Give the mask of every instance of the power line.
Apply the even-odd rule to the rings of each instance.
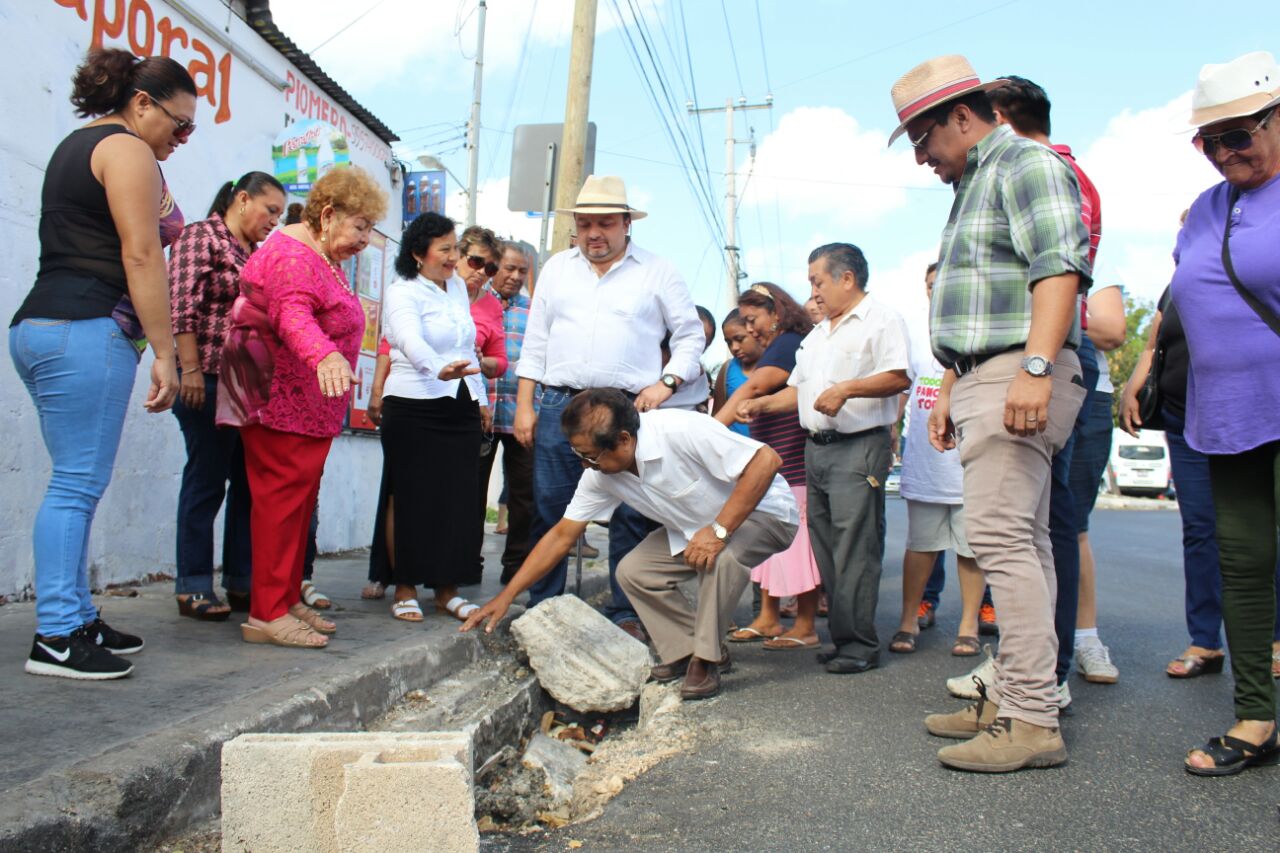
[[[732,60],[740,91],[740,96],[745,98],[745,88],[743,85],[729,18],[726,5],[725,0],[721,0],[721,4]]]
[[[313,56],[320,49],[327,45],[352,26],[387,1],[385,0],[378,0],[373,5],[366,9],[332,35],[326,39],[308,53]]]
[[[772,94],[772,86],[769,73],[767,57],[767,52],[765,46],[759,0],[755,0],[755,6],[757,25],[759,35],[761,56],[767,91]]]
[[[912,42],[955,26],[995,12],[1020,2],[1020,0],[1008,0],[990,8],[949,22],[929,30],[891,44],[885,45],[869,52],[844,61],[837,64],[814,72],[781,85],[779,89],[787,88],[830,72],[906,45]]]
[[[517,97],[524,81],[523,71],[526,60],[531,37],[536,19],[538,4],[538,0],[534,0],[532,7],[529,21],[517,64],[512,89],[504,113],[501,127],[505,128],[509,126]],[[494,165],[499,152],[495,146],[490,155],[485,172],[485,181],[492,175]]]
[[[687,25],[684,12],[684,2],[680,0],[679,10],[680,14],[681,31],[689,73],[691,92],[690,102],[698,103],[696,85],[696,76],[692,64],[691,52],[689,46]],[[693,122],[697,133],[702,157],[702,165],[705,172],[710,172],[710,165],[701,121],[694,118]]]

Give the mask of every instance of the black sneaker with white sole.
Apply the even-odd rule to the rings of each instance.
[[[37,633],[34,639],[31,653],[25,664],[25,671],[30,674],[69,678],[80,680],[107,680],[123,678],[132,673],[133,665],[95,643],[83,626],[65,637],[43,637]]]
[[[90,623],[83,627],[87,637],[97,645],[117,655],[130,655],[142,650],[145,644],[141,637],[114,630],[99,617]]]

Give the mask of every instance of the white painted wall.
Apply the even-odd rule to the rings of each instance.
[[[90,45],[95,30],[104,32],[103,44],[141,51],[151,36],[153,52],[160,52],[162,21],[186,30],[189,46],[172,45],[172,56],[185,64],[196,58],[194,39],[202,39],[219,62],[228,52],[199,23],[159,0],[121,0],[123,27],[113,37],[117,0],[32,0],[0,3],[0,23],[7,49],[0,53],[6,120],[0,130],[0,316],[7,322],[29,290],[37,271],[40,191],[47,161],[58,141],[84,121],[74,117],[68,98],[72,73]],[[383,182],[391,197],[388,215],[378,228],[393,238],[400,234],[400,194],[390,181],[391,150],[349,114],[324,99],[303,116],[296,98],[276,87],[239,58],[230,57],[228,97],[222,99],[220,76],[214,86],[216,106],[205,99],[198,101],[196,134],[162,166],[173,194],[189,222],[202,218],[217,187],[253,168],[271,172],[271,142],[289,117],[346,121],[354,162]],[[94,587],[174,570],[176,498],[186,451],[172,414],[149,415],[141,408],[151,357],[141,363],[113,480],[101,502],[94,525],[89,556]],[[36,411],[7,356],[0,365],[0,414],[6,427],[0,455],[0,596],[23,596],[31,593],[34,575],[30,530],[50,473],[49,459],[39,435]],[[330,552],[369,544],[381,468],[381,449],[375,437],[341,436],[331,450],[321,493],[320,550]],[[188,0],[185,4],[282,81],[302,75],[218,0]],[[340,118],[319,112],[332,108]]]

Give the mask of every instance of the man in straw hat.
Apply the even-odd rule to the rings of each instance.
[[[934,735],[966,740],[938,751],[942,763],[960,769],[993,773],[1061,764],[1067,756],[1058,726],[1054,616],[1056,581],[1048,529],[1051,459],[1067,440],[1085,395],[1076,350],[1080,340],[1078,296],[1090,281],[1089,235],[1082,221],[1079,191],[1071,169],[1054,151],[997,124],[985,91],[1001,82],[982,84],[966,58],[950,55],[925,62],[898,79],[891,92],[900,122],[889,143],[906,133],[918,161],[956,189],[956,199],[943,234],[931,312],[931,349],[947,370],[929,422],[931,444],[940,451],[960,444],[968,542],[990,585],[1000,614],[1002,635],[994,682],[981,688],[979,702],[961,712],[928,716],[925,727]]]
[[[588,176],[573,207],[556,213],[574,217],[577,245],[548,259],[533,297],[517,374],[519,379],[514,430],[518,442],[534,448],[534,501],[536,509],[531,544],[560,521],[573,496],[584,467],[559,427],[562,412],[574,396],[588,388],[615,388],[632,396],[638,412],[655,410],[684,383],[698,378],[704,342],[703,329],[685,281],[672,264],[637,245],[629,235],[631,224],[647,214],[628,205],[624,180],[611,176]],[[638,617],[616,581],[617,564],[654,525],[635,518],[635,511],[624,505],[615,512],[610,539],[610,574],[613,599],[605,614],[630,634],[644,640]],[[564,558],[529,591],[531,604],[564,592],[567,564]],[[669,332],[671,358],[664,368],[660,344]],[[541,409],[534,413],[535,387],[542,384]]]

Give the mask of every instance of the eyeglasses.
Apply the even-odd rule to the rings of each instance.
[[[1253,136],[1266,127],[1276,111],[1272,109],[1253,129],[1238,128],[1215,134],[1206,135],[1199,133],[1192,137],[1192,144],[1207,157],[1215,156],[1219,144],[1232,152],[1241,152],[1250,149],[1253,144]]]
[[[194,131],[196,127],[194,121],[183,118],[179,118],[171,113],[160,101],[148,92],[139,89],[134,91],[146,94],[152,104],[158,108],[169,118],[175,123],[175,135],[182,138],[189,137]]]
[[[593,457],[583,453],[571,445],[570,448],[575,455],[580,459],[585,462],[592,465],[597,465],[599,459],[606,451],[602,450],[597,452]]]
[[[466,259],[470,268],[474,270],[479,270],[483,268],[486,275],[490,277],[494,276],[499,270],[499,265],[491,261],[486,261],[483,257],[472,255],[468,255]]]
[[[928,137],[937,126],[937,122],[934,122],[921,136],[915,139],[911,139],[908,135],[908,140],[914,149],[919,150],[923,148],[926,145]]]

